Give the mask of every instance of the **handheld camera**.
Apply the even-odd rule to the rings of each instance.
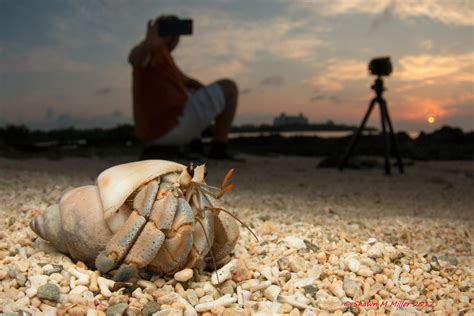
[[[169,18],[171,19],[166,19],[159,21],[158,33],[160,37],[172,36],[187,35],[192,35],[193,31],[193,19],[187,19]]]

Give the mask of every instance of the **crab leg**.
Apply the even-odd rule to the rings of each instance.
[[[104,251],[99,254],[96,259],[96,266],[100,272],[108,272],[118,265],[123,259],[136,241],[146,222],[146,218],[150,212],[152,206],[158,192],[159,185],[157,181],[150,181],[144,188],[140,190],[134,200],[134,207],[136,210],[132,212],[127,220],[114,235],[107,245]]]
[[[168,273],[177,269],[182,265],[185,264],[186,259],[192,248],[193,244],[194,222],[194,216],[191,208],[184,198],[179,198],[178,201],[176,213],[169,229],[164,229],[166,238],[162,246],[155,257],[150,263],[150,266],[154,271]],[[150,220],[154,222],[158,227],[162,227],[163,223],[155,222],[158,218],[164,217],[159,213],[163,210],[157,209],[155,214],[155,208],[150,216]]]
[[[111,270],[122,260],[138,236],[143,226],[145,225],[146,219],[138,214],[136,211],[133,211],[127,220],[119,230],[114,235],[107,245],[104,251],[103,251],[97,256],[95,264],[98,270],[105,273]]]
[[[156,227],[154,223],[148,222],[141,232],[138,238],[133,245],[123,263],[118,270],[114,277],[115,281],[125,281],[136,275],[139,268],[143,268],[150,262],[151,262],[162,246],[163,242],[165,239],[165,234]]]

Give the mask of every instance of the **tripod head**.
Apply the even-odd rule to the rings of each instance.
[[[382,93],[386,90],[384,86],[384,82],[383,81],[382,76],[379,75],[374,81],[373,86],[372,84],[371,89],[375,91],[377,98],[382,98]]]

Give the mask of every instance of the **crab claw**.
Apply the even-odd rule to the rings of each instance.
[[[216,215],[214,215],[214,242],[211,251],[214,254],[216,262],[218,262],[223,259],[232,252],[237,241],[239,236],[239,227],[237,223],[232,216],[224,212],[220,212]]]

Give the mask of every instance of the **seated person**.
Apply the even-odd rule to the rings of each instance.
[[[159,21],[166,19],[178,19],[174,16],[160,16],[157,20],[148,22],[145,39],[130,51],[129,61],[133,68],[133,106],[136,136],[147,145],[174,146],[190,143],[194,139],[199,138],[203,130],[215,120],[215,133],[210,152],[208,157],[216,159],[226,159],[231,157],[226,150],[228,137],[237,107],[238,95],[238,88],[234,81],[227,79],[222,79],[206,86],[182,73],[173,60],[171,53],[179,43],[179,36],[172,36],[160,37],[158,33]]]

